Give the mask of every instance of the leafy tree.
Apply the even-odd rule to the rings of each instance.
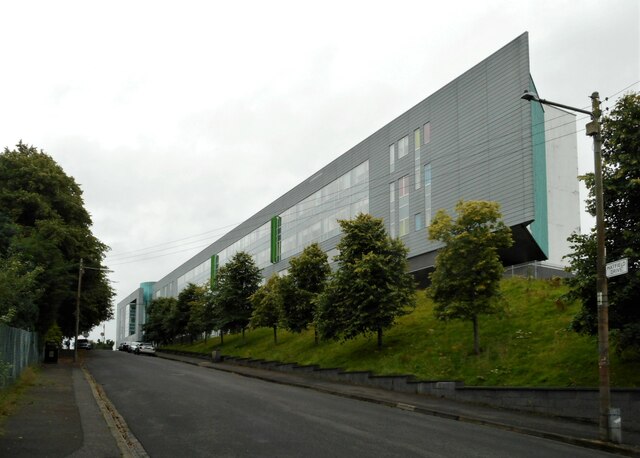
[[[37,321],[38,311],[37,302],[42,294],[42,290],[38,286],[38,278],[42,271],[41,267],[31,267],[28,263],[22,262],[16,254],[6,258],[0,256],[0,321],[11,326],[25,329],[32,328]]]
[[[172,322],[172,335],[176,337],[187,334],[190,336],[191,341],[193,341],[193,336],[201,331],[201,326],[198,322],[199,316],[190,317],[193,310],[198,315],[198,308],[203,302],[203,292],[201,288],[192,283],[188,283],[183,290],[179,293],[176,304],[171,310]]]
[[[499,293],[499,287],[504,269],[497,250],[512,246],[511,230],[501,220],[498,202],[476,201],[460,201],[456,206],[457,220],[453,220],[444,210],[438,210],[429,229],[429,239],[442,241],[446,244],[438,253],[435,264],[435,271],[430,274],[431,284],[428,293],[436,304],[435,313],[439,320],[459,319],[472,321],[474,336],[474,352],[480,354],[478,322],[479,315],[493,313],[496,309],[496,299]]]
[[[178,298],[179,303],[181,300],[186,301],[185,309],[188,310],[188,318],[185,327],[185,331],[190,337],[191,343],[199,335],[205,332],[205,302],[206,300],[204,287],[189,283],[186,287],[180,294]]]
[[[344,234],[338,245],[340,253],[337,258],[340,267],[332,276],[319,299],[318,316],[318,331],[323,338],[339,338],[350,339],[362,334],[377,333],[378,348],[382,346],[383,330],[391,327],[397,317],[405,314],[415,306],[415,286],[413,278],[407,271],[407,249],[400,240],[390,238],[387,234],[382,220],[367,214],[360,214],[353,220],[341,220],[339,223]]]
[[[277,330],[280,320],[282,305],[282,297],[280,291],[280,284],[282,280],[276,273],[269,278],[265,284],[260,287],[250,298],[253,306],[253,310],[251,320],[251,327],[270,327],[273,329],[274,343],[277,344]]]
[[[289,275],[284,277],[280,288],[282,299],[282,322],[284,327],[290,331],[298,333],[306,329],[314,320],[316,312],[317,297],[324,289],[328,277],[331,271],[326,254],[317,243],[313,243],[304,249],[300,256],[290,259]],[[317,330],[315,333],[317,342]]]
[[[212,285],[209,281],[203,288],[203,303],[201,313],[202,328],[204,333],[204,339],[206,344],[208,337],[212,331],[216,329],[215,300],[215,285]]]
[[[640,308],[637,304],[640,287],[640,213],[640,137],[640,93],[629,93],[620,98],[611,112],[602,119],[602,163],[606,254],[609,262],[622,258],[628,258],[629,270],[627,274],[608,279],[609,326],[616,341],[618,351],[631,350],[640,351]],[[580,299],[583,306],[571,325],[576,331],[593,335],[597,334],[596,261],[596,233],[594,228],[591,233],[582,235],[574,234],[569,238],[574,252],[569,255],[570,271],[575,275],[568,280],[570,291],[568,299]],[[589,192],[586,209],[595,217],[595,183],[593,173],[583,177]]]
[[[62,344],[63,338],[62,332],[59,326],[54,323],[49,329],[46,333],[44,337],[45,342],[47,343],[51,342],[56,344],[59,346]]]
[[[162,344],[171,342],[174,336],[171,333],[169,326],[172,311],[176,306],[177,299],[170,297],[163,297],[152,300],[147,309],[147,321],[143,326],[144,340]]]
[[[245,330],[250,321],[253,309],[250,297],[257,291],[261,279],[260,270],[247,252],[238,252],[223,266],[219,268],[217,277],[216,300],[216,320],[221,332],[228,330],[242,330],[243,342]]]
[[[99,241],[91,232],[91,218],[85,208],[80,187],[50,156],[20,142],[13,151],[6,148],[0,155],[0,243],[0,256],[6,260],[15,255],[32,273],[36,268],[40,271],[37,281],[42,294],[32,298],[37,313],[28,313],[21,325],[38,331],[43,335],[52,324],[58,323],[64,335],[71,336],[75,331],[75,309],[79,262],[82,257],[87,267],[101,268],[108,247]],[[80,318],[80,328],[85,331],[113,317],[112,300],[114,293],[103,271],[86,269],[83,278]]]

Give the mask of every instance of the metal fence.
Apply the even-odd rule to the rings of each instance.
[[[505,268],[504,277],[521,277],[539,279],[548,279],[556,277],[563,278],[571,277],[573,275],[565,270],[564,266],[556,265],[546,262],[534,261],[517,265],[513,265]]]
[[[38,338],[36,332],[31,332],[16,328],[10,327],[4,324],[0,323],[0,389],[10,385],[17,380],[25,368],[31,365],[36,364],[40,361],[40,353],[38,347]]]

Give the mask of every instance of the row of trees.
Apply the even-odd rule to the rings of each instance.
[[[86,266],[100,268],[108,248],[93,235],[91,230],[92,220],[85,208],[80,187],[50,156],[20,142],[13,151],[6,148],[0,155],[0,321],[11,326],[38,331],[42,336],[57,323],[63,335],[72,336],[75,332],[75,314],[79,261],[83,257]],[[101,322],[113,318],[112,299],[114,293],[103,270],[88,269],[84,272],[80,316],[80,329],[88,331]]]
[[[313,326],[316,339],[350,339],[361,335],[376,334],[378,347],[382,347],[384,330],[391,328],[398,317],[408,313],[415,305],[415,287],[413,278],[407,271],[407,250],[402,241],[388,237],[382,220],[363,213],[352,220],[339,221],[344,235],[338,245],[337,269],[332,272],[326,255],[317,243],[306,247],[300,256],[291,259],[288,273],[283,276],[273,275],[260,287],[260,271],[247,253],[239,252],[219,270],[215,287],[190,284],[176,298],[160,298],[151,303],[145,328],[146,338],[160,342],[170,342],[177,336],[189,335],[192,340],[204,332],[206,336],[213,330],[219,330],[222,344],[225,332],[244,332],[248,326],[272,328],[275,343],[280,327],[297,334]],[[480,353],[478,316],[496,311],[496,299],[503,270],[498,251],[512,244],[510,231],[501,220],[498,203],[473,201],[458,203],[456,210],[458,217],[455,221],[444,210],[437,213],[430,228],[430,238],[445,243],[437,258],[435,272],[431,275],[432,285],[428,291],[436,304],[435,313],[440,320],[461,319],[473,322],[475,352]]]
[[[188,335],[194,338],[201,333],[209,334],[213,330],[220,331],[222,342],[226,332],[244,332],[248,326],[273,328],[276,343],[278,329],[283,328],[298,333],[314,326],[316,339],[348,339],[364,334],[375,333],[381,347],[384,330],[390,328],[398,317],[415,307],[414,281],[407,268],[407,250],[401,241],[388,237],[382,220],[367,214],[360,214],[353,220],[339,221],[344,235],[338,246],[337,269],[332,273],[327,257],[318,244],[308,245],[299,257],[292,258],[288,273],[283,276],[274,275],[260,287],[260,271],[251,257],[245,252],[236,253],[229,262],[219,269],[215,285],[203,288],[190,283],[176,299],[160,298],[153,301],[148,310],[148,320],[144,329],[146,338],[160,342],[169,342],[181,335]]]

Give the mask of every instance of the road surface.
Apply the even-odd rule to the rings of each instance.
[[[511,432],[429,416],[295,387],[267,382],[169,360],[120,352],[93,351],[86,361],[88,369],[126,421],[130,429],[151,457],[222,457],[227,456],[306,457],[603,457],[605,453]]]

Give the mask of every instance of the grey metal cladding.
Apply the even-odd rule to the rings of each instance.
[[[118,305],[124,304],[128,304],[134,301],[141,305],[144,301],[143,297],[144,297],[143,289],[142,288],[138,288],[135,290],[125,298],[118,303]]]
[[[494,200],[500,203],[505,222],[511,226],[530,222],[535,218],[531,134],[531,107],[518,98],[530,83],[528,36],[526,32],[389,123],[261,210],[155,284],[157,289],[186,272],[318,190],[365,160],[369,160],[369,212],[375,216],[389,218],[389,184],[406,175],[410,175],[410,233],[402,238],[410,250],[410,257],[436,249],[437,245],[427,240],[426,231],[413,232],[413,216],[424,209],[424,188],[415,189],[413,132],[427,122],[431,123],[431,142],[421,148],[420,168],[430,162],[432,169],[432,214],[441,207],[451,212],[458,200]],[[395,161],[395,172],[389,173],[389,146],[405,136],[409,136],[409,155]],[[266,269],[264,273],[283,268],[286,263],[282,263]],[[433,61],[433,66],[444,64]]]

